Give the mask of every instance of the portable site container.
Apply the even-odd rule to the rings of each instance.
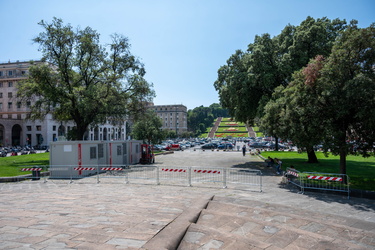
[[[106,167],[115,167],[132,165],[139,163],[141,155],[140,149],[141,141],[131,140],[124,141],[63,141],[51,142],[50,147],[50,178],[79,178],[95,174],[97,174],[98,169],[91,169],[99,166]],[[89,168],[89,170],[85,169],[83,172],[80,168]]]

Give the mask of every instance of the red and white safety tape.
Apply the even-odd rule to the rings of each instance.
[[[77,171],[86,170],[96,170],[96,168],[90,167],[80,167],[78,168],[74,168],[74,170],[79,170]]]
[[[42,171],[42,168],[22,168],[21,171]]]
[[[332,177],[316,176],[307,176],[309,180],[310,179],[323,180],[338,181],[342,181],[342,178],[340,177]]]
[[[210,173],[219,174],[222,172],[215,170],[194,170],[194,172],[199,173]]]
[[[299,177],[299,174],[297,172],[291,171],[287,171],[287,173],[296,177]]]
[[[168,169],[162,168],[162,171],[171,172],[186,172],[186,170],[184,169]]]
[[[105,171],[112,170],[110,171],[114,170],[119,171],[123,170],[123,168],[119,168],[109,167],[103,167],[105,168],[101,168],[101,170],[107,170]]]

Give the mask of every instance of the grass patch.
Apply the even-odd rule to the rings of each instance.
[[[30,174],[31,172],[32,171],[28,171],[22,172],[19,170],[25,167],[42,166],[49,166],[49,153],[37,153],[39,154],[22,155],[16,156],[4,157],[0,158],[0,177],[8,177],[21,175]]]
[[[256,132],[256,137],[264,137],[264,134],[261,132]]]
[[[322,152],[316,152],[319,163],[312,164],[307,162],[307,153],[287,152],[267,151],[262,153],[262,156],[266,158],[269,156],[273,158],[278,158],[282,160],[283,164],[282,169],[284,170],[292,165],[299,171],[304,172],[334,173],[340,173],[339,160],[339,156],[328,155],[330,156],[326,158]],[[375,191],[375,157],[365,158],[359,156],[349,155],[347,158],[347,174],[350,179],[350,189],[357,189]]]

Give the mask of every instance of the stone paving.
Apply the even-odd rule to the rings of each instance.
[[[292,246],[267,242],[256,233],[250,231],[255,222],[247,220],[243,221],[245,227],[233,228],[229,238],[226,226],[219,228],[225,218],[232,222],[239,219],[235,217],[231,220],[229,215],[242,214],[233,212],[233,207],[250,207],[255,204],[266,209],[275,209],[282,208],[283,212],[296,210],[300,222],[303,216],[312,214],[315,224],[310,222],[305,225],[304,231],[319,231],[319,221],[327,221],[330,217],[340,221],[340,216],[351,222],[347,225],[352,231],[355,225],[371,237],[375,234],[375,205],[373,200],[354,198],[348,199],[343,195],[312,193],[298,194],[298,190],[292,187],[280,185],[281,177],[276,175],[273,170],[267,169],[262,161],[254,155],[243,157],[241,152],[227,152],[186,150],[175,154],[158,156],[155,164],[161,166],[203,166],[250,167],[260,169],[264,172],[263,185],[263,192],[255,192],[247,190],[177,186],[112,183],[108,181],[101,183],[80,184],[75,182],[71,183],[65,180],[29,181],[18,183],[0,183],[0,249],[176,249],[180,244],[180,249],[287,249]],[[248,237],[242,236],[233,244],[233,231],[248,229]],[[265,221],[262,228],[271,231],[276,229],[270,221]],[[375,239],[367,239],[366,243],[359,248],[370,249]],[[200,234],[193,234],[198,231],[205,232],[206,242],[198,240]],[[216,229],[216,233],[204,227],[208,224]],[[346,243],[354,248],[359,246],[352,243]],[[334,229],[330,228],[330,234],[334,235]],[[324,248],[324,245],[314,245],[319,248]],[[338,245],[332,243],[331,250]],[[205,225],[197,223],[206,220]],[[223,236],[218,240],[214,235]],[[344,242],[340,237],[337,242]],[[293,247],[297,250],[298,242]],[[215,202],[224,202],[219,205]]]

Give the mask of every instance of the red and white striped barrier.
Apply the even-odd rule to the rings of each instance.
[[[222,172],[215,170],[194,170],[194,172],[199,173],[208,173],[219,174]]]
[[[332,177],[316,176],[307,176],[308,179],[321,180],[337,181],[342,181],[342,178],[340,177]]]
[[[101,170],[111,171],[116,170],[114,171],[119,171],[123,170],[123,168],[119,168],[109,167],[103,167],[105,168],[101,168]]]
[[[186,172],[186,170],[184,169],[166,169],[162,168],[162,171],[171,172]]]
[[[299,174],[297,172],[291,171],[287,171],[287,173],[296,177],[299,177]]]
[[[96,168],[90,167],[78,167],[80,168],[75,168],[73,169],[79,171],[86,170],[96,170]]]
[[[42,168],[22,168],[21,171],[42,171]]]

